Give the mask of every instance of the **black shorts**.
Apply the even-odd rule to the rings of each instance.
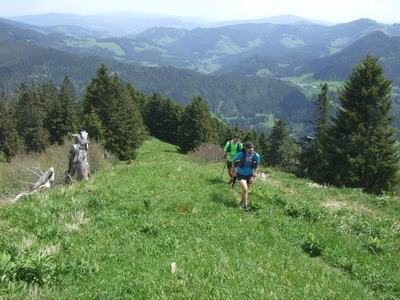
[[[253,174],[247,175],[243,175],[239,173],[237,173],[237,177],[239,181],[242,180],[246,180],[247,184],[248,182],[249,184],[250,178],[252,178]]]
[[[227,161],[227,167],[229,170],[232,166],[232,161]]]

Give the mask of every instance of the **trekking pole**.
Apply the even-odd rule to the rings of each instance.
[[[225,203],[228,199],[228,195],[230,190],[232,186],[232,185],[231,181],[228,185],[228,189],[225,197]]]
[[[253,203],[257,202],[256,201],[256,194],[255,187],[252,188],[253,199]],[[254,184],[254,180],[251,185],[252,187]]]
[[[221,182],[223,176],[226,165],[226,161],[224,161],[224,164],[222,172],[220,179]]]

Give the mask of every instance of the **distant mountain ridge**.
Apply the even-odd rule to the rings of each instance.
[[[211,23],[199,18],[175,16],[164,14],[157,14],[138,12],[122,11],[103,13],[88,15],[53,13],[20,16],[5,18],[6,19],[36,26],[58,26],[62,25],[79,26],[94,31],[109,31],[118,36],[136,34],[153,27],[168,27],[181,28],[189,30],[199,27],[205,28],[212,27],[218,27],[230,25],[254,23],[289,24],[300,22],[306,22],[323,25],[334,25],[326,21],[307,19],[293,15],[283,15],[263,18],[259,19],[239,20],[224,21]]]
[[[98,66],[103,63],[110,67],[110,72],[116,72],[143,92],[148,93],[158,92],[184,105],[196,94],[203,95],[215,115],[242,118],[250,126],[262,123],[254,115],[254,107],[259,107],[263,118],[269,115],[286,119],[290,122],[303,122],[310,104],[300,90],[289,86],[280,79],[284,77],[295,77],[307,73],[314,77],[316,81],[345,80],[353,67],[369,52],[381,57],[380,62],[395,85],[400,86],[400,53],[399,48],[400,24],[381,24],[369,19],[362,19],[347,23],[329,26],[314,24],[304,21],[290,24],[250,23],[213,27],[188,29],[173,27],[153,27],[131,36],[115,36],[104,28],[93,30],[79,26],[71,25],[36,26],[9,20],[0,20],[0,87],[9,90],[18,82],[52,80],[57,83],[65,74],[74,79],[80,88],[87,84]],[[246,118],[254,118],[254,123],[247,122]]]
[[[378,30],[389,36],[400,36],[400,24],[391,25],[381,24],[369,19],[361,19],[352,22],[330,26],[319,25],[306,22],[287,24],[257,23],[250,23],[216,27],[187,29],[180,27],[154,27],[147,29],[136,35],[128,34],[120,28],[117,37],[112,31],[118,27],[113,27],[107,32],[107,22],[102,23],[104,27],[94,30],[70,25],[43,27],[30,25],[32,30],[43,34],[32,39],[33,32],[27,33],[26,39],[38,44],[68,52],[99,56],[105,58],[146,66],[175,66],[210,74],[224,70],[242,62],[253,56],[258,56],[275,60],[278,68],[268,69],[265,73],[273,77],[297,76],[299,69],[314,60],[330,56],[344,49],[365,36]],[[28,24],[10,21],[3,21],[8,24],[27,30]],[[298,21],[298,17],[292,16],[287,16],[286,20]],[[9,35],[9,39],[17,37]]]

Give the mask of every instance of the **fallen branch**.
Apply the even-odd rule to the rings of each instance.
[[[43,173],[39,168],[35,168],[38,169],[42,174],[43,175],[39,175],[29,169],[28,170],[39,177],[38,181],[34,184],[30,190],[16,195],[16,196],[12,201],[11,199],[11,203],[13,203],[17,201],[23,196],[39,192],[40,191],[50,188],[54,182],[55,172],[54,174],[54,170],[51,166],[47,171]]]

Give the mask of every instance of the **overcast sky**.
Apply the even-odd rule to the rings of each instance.
[[[339,23],[353,21],[360,18],[369,18],[382,23],[400,23],[400,0],[10,0],[0,0],[0,17],[7,17],[55,12],[60,13],[73,13],[81,15],[89,15],[104,12],[127,11],[138,12],[159,13],[177,16],[198,17],[211,21],[256,19],[286,14],[296,15],[300,17]]]

